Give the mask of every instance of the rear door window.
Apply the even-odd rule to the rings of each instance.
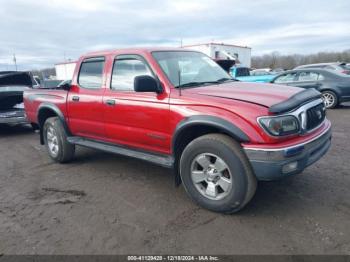
[[[101,88],[103,80],[104,58],[90,58],[85,60],[84,60],[81,66],[78,78],[78,82],[81,87],[89,89],[97,89]]]
[[[298,79],[299,82],[312,81],[317,81],[319,76],[319,74],[314,72],[300,72]]]
[[[301,72],[298,77],[298,82],[318,81],[324,80],[324,76],[318,73],[314,72]]]

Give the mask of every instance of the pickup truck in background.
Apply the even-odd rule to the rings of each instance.
[[[24,90],[33,88],[33,78],[29,72],[7,71],[2,71],[0,74],[0,124],[22,124],[27,123],[27,121],[23,104],[23,94]]]
[[[230,75],[234,78],[240,81],[247,82],[252,82],[269,83],[275,76],[275,74],[270,73],[253,75],[252,76],[250,68],[246,67],[238,66],[234,66],[230,68]]]
[[[285,86],[278,88],[270,84],[245,83],[233,80],[214,60],[199,52],[180,49],[151,48],[141,49],[137,48],[87,53],[80,58],[76,67],[72,82],[62,85],[60,89],[41,89],[25,90],[24,95],[25,108],[29,121],[39,127],[41,144],[45,144],[49,157],[58,162],[63,163],[73,160],[76,145],[132,157],[170,168],[174,171],[175,181],[178,186],[182,183],[189,196],[201,206],[217,212],[232,213],[241,209],[253,198],[257,185],[257,180],[275,180],[302,172],[305,168],[320,159],[329,149],[331,142],[331,124],[326,118],[324,105],[319,92],[313,89],[307,90]]]

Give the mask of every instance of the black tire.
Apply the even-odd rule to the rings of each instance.
[[[331,97],[333,99],[333,103],[332,104],[328,104],[325,102],[326,108],[328,109],[332,109],[338,106],[339,104],[339,100],[337,94],[335,92],[328,90],[324,91],[322,91],[322,96],[325,101],[325,96]]]
[[[68,162],[73,159],[75,152],[75,145],[71,144],[67,141],[67,135],[64,128],[62,123],[58,117],[51,117],[46,120],[44,124],[43,129],[44,140],[49,156],[55,161],[60,163],[64,163]],[[54,131],[57,138],[57,150],[55,154],[51,149],[50,149],[48,141],[48,130]]]
[[[255,193],[257,185],[257,181],[249,161],[243,151],[239,143],[238,143],[228,136],[221,134],[208,134],[198,138],[189,143],[183,152],[180,159],[180,174],[185,189],[188,194],[196,203],[205,208],[216,212],[229,213],[233,213],[238,211],[241,209],[251,200]],[[197,188],[191,177],[191,169],[196,158],[202,154],[208,154],[206,153],[216,155],[223,160],[228,168],[232,181],[232,186],[228,194],[221,199],[211,199],[203,195]]]

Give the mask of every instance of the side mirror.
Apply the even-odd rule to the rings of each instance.
[[[154,77],[146,75],[142,75],[140,76],[136,76],[134,79],[134,90],[137,92],[152,92],[161,93],[162,91],[160,84]]]
[[[57,87],[59,87],[59,88],[64,90],[69,91],[71,87],[71,84],[69,83],[65,83],[63,84]]]

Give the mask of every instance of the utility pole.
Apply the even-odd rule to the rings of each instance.
[[[15,69],[17,72],[17,62],[15,54],[13,54],[13,61],[15,65]]]
[[[63,80],[67,80],[67,71],[66,56],[66,52],[64,52],[64,61],[65,75],[65,79]]]

